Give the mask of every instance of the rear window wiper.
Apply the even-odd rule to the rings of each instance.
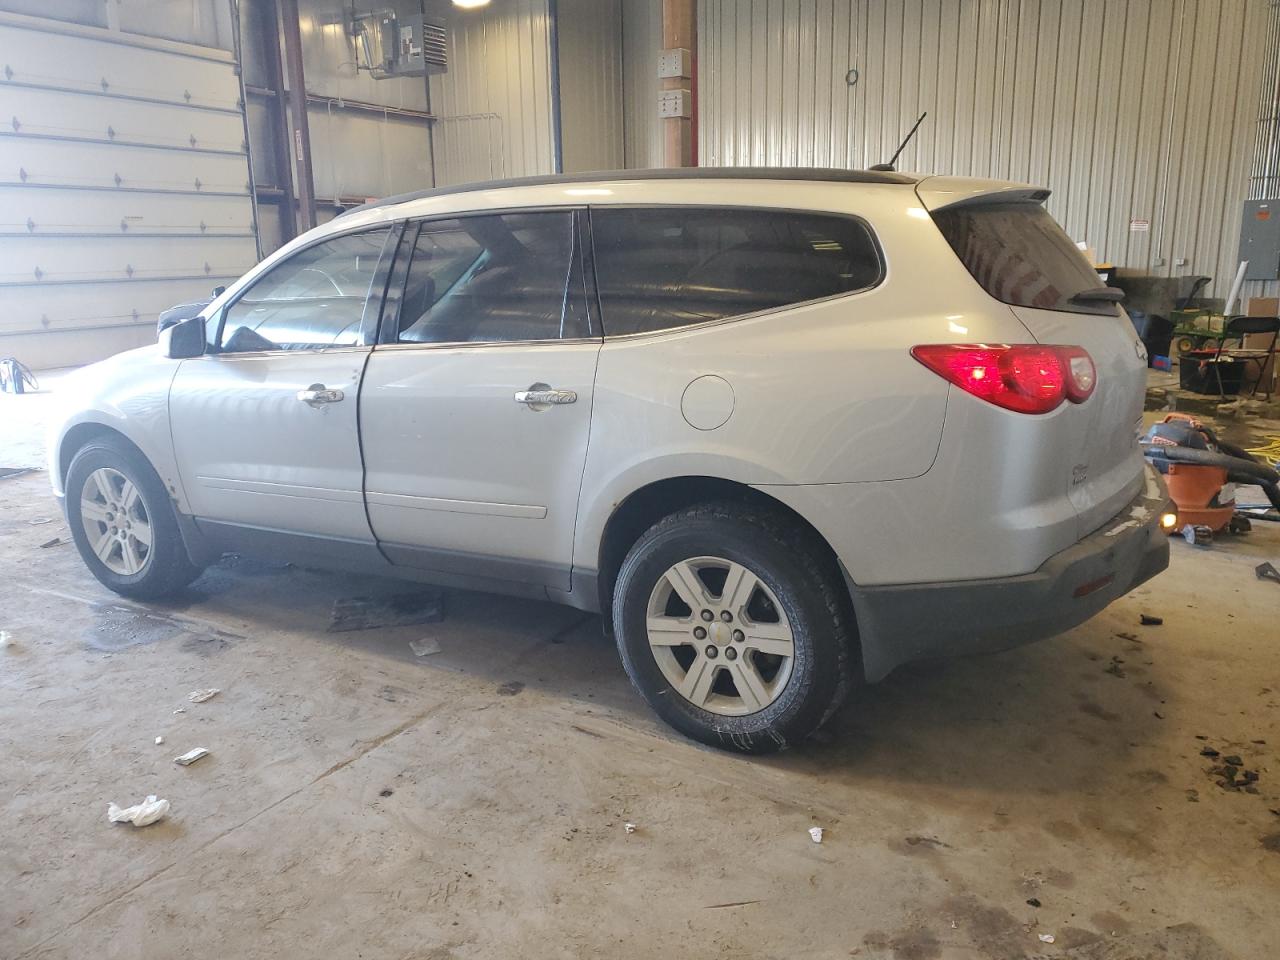
[[[1115,287],[1103,286],[1083,290],[1069,297],[1070,302],[1084,303],[1091,302],[1121,302],[1126,296],[1124,291]]]

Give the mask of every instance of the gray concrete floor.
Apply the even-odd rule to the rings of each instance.
[[[11,638],[0,652],[0,957],[329,957],[408,958],[579,957],[1148,958],[1276,957],[1280,942],[1280,586],[1254,579],[1253,565],[1280,556],[1277,524],[1202,551],[1175,540],[1171,571],[1063,637],[995,656],[908,668],[858,694],[820,742],[758,761],[695,747],[660,725],[631,690],[597,619],[558,606],[453,592],[442,624],[330,634],[326,629],[335,599],[412,591],[403,584],[226,560],[172,604],[142,606],[110,595],[87,574],[72,546],[39,547],[65,530],[41,472],[0,482],[0,626]],[[0,406],[0,461],[40,453],[29,428],[42,398],[4,398]],[[1222,789],[1201,749],[1240,754],[1261,775],[1257,795]],[[133,803],[152,792],[172,801],[169,819],[144,829],[107,823],[107,802]],[[442,652],[416,659],[408,641],[434,636]],[[171,758],[198,745],[213,755],[186,769]],[[192,689],[223,689],[204,705],[186,701]],[[1140,612],[1162,614],[1164,626],[1138,626]]]

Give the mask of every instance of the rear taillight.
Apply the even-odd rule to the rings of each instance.
[[[1085,349],[1075,346],[984,344],[940,344],[915,346],[911,351],[913,357],[942,377],[973,395],[1009,410],[1031,414],[1047,413],[1055,409],[1065,400],[1081,404],[1092,394],[1096,381],[1096,371],[1092,360]]]

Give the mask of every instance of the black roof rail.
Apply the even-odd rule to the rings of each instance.
[[[619,170],[536,176],[477,182],[403,193],[354,207],[343,214],[408,202],[419,199],[514,187],[586,183],[606,181],[647,181],[697,179],[715,180],[740,179],[885,184],[907,185],[917,183],[919,178],[900,173],[886,171],[807,167],[690,167]]]

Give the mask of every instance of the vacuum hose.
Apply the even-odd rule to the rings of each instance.
[[[1274,507],[1280,511],[1280,474],[1268,466],[1253,459],[1237,446],[1231,449],[1245,456],[1234,456],[1204,449],[1153,443],[1143,443],[1144,453],[1151,458],[1162,458],[1169,462],[1221,468],[1226,470],[1228,480],[1235,483],[1254,484],[1261,486]]]

